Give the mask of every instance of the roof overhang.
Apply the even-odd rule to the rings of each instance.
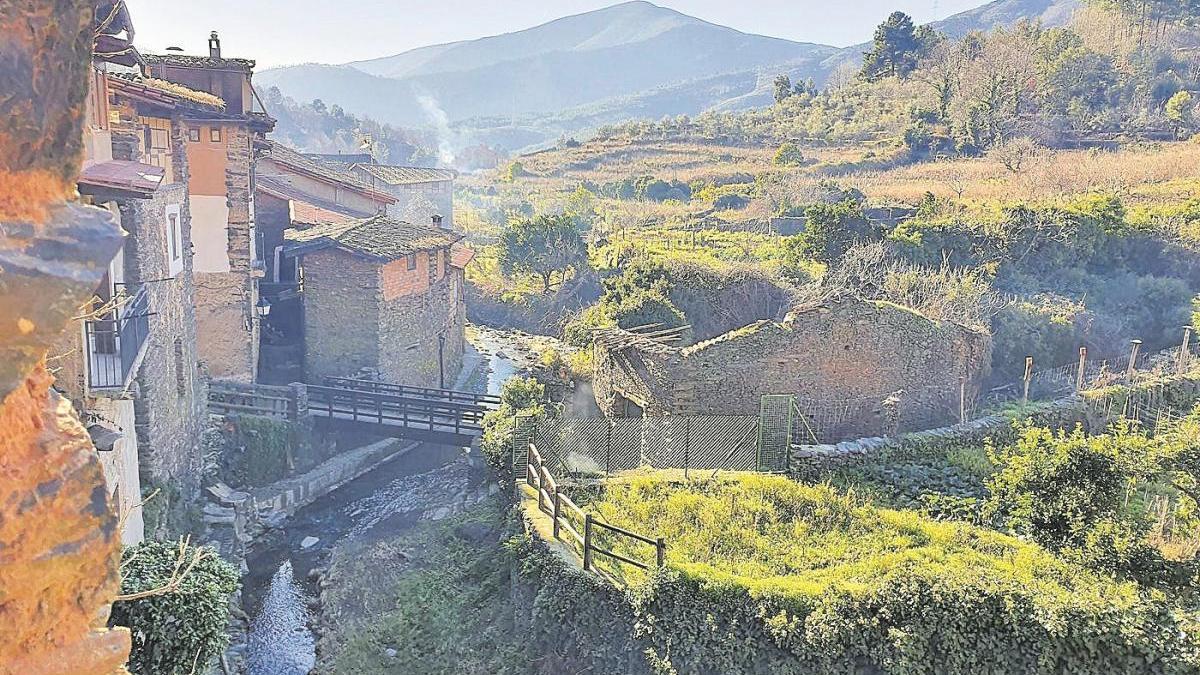
[[[84,194],[148,199],[159,189],[166,175],[163,168],[131,161],[113,160],[85,166],[82,170],[78,180],[79,191]]]
[[[389,194],[369,188],[362,188],[349,183],[337,180],[289,162],[277,156],[267,154],[260,159],[270,161],[287,170],[323,183],[341,188],[364,196],[387,205],[397,204],[397,199]]]

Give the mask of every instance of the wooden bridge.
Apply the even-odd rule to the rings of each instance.
[[[499,406],[500,397],[484,394],[409,386],[343,378],[325,378],[320,385],[297,384],[281,387],[214,382],[210,388],[209,405],[211,412],[218,414],[248,414],[295,420],[308,416],[328,428],[361,431],[381,435],[449,445],[469,445],[481,436],[483,415]]]

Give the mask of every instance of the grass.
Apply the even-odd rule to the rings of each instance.
[[[956,523],[936,522],[916,512],[878,508],[828,486],[806,486],[778,476],[740,475],[695,482],[665,481],[648,474],[609,486],[600,499],[590,504],[606,522],[667,540],[669,565],[687,574],[716,583],[739,585],[756,594],[789,596],[814,600],[830,592],[858,595],[872,591],[898,576],[915,573],[940,579],[947,584],[975,584],[989,592],[1021,594],[1075,606],[1127,606],[1137,601],[1137,586],[1117,582],[1066,564],[1039,547],[987,529]]]

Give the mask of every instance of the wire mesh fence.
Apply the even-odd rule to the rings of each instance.
[[[544,461],[558,471],[573,475],[606,475],[639,468],[698,470],[702,469],[752,471],[759,469],[759,418],[754,416],[665,416],[633,418],[548,418],[538,423],[532,439],[542,453]]]

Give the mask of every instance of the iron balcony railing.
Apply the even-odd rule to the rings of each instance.
[[[144,287],[106,316],[85,322],[89,385],[92,390],[124,390],[129,384],[149,334],[150,301],[148,291]]]

